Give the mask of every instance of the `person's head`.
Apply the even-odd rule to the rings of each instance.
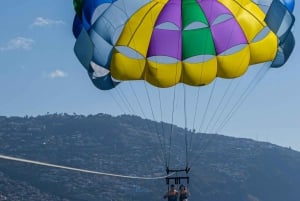
[[[171,190],[174,190],[175,188],[174,184],[171,184],[170,186]]]

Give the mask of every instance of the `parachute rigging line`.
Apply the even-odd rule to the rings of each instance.
[[[120,93],[124,98],[125,102],[127,103],[129,107],[131,112],[134,114],[136,113],[133,106],[132,105],[125,94],[124,94],[123,90],[118,89]]]
[[[199,131],[200,133],[204,132],[202,130],[203,125],[207,115],[208,111],[212,98],[215,88],[217,80],[216,79],[213,83],[213,84],[209,98],[205,108],[205,111],[202,117],[201,123],[199,127]]]
[[[129,112],[130,113],[134,112],[133,111],[129,103],[128,102],[127,98],[123,96],[125,95],[121,92],[122,91],[118,89],[120,88],[116,88],[117,93],[122,101],[126,108]]]
[[[204,133],[208,133],[208,129],[209,129],[211,124],[215,118],[216,115],[219,110],[219,109],[222,104],[223,103],[224,103],[223,101],[227,95],[229,91],[230,87],[231,88],[233,81],[234,80],[231,80],[229,85],[227,86],[225,91],[224,91],[223,95],[216,108],[214,111],[214,112],[209,121],[204,132]]]
[[[117,99],[115,97],[112,93],[108,93],[112,98],[113,100],[117,105],[123,114],[124,112],[125,114],[125,110],[124,109],[119,102],[118,100],[117,102]]]
[[[158,137],[162,152],[163,152],[163,156],[165,161],[165,166],[168,167],[167,160],[167,154],[165,146],[163,146],[163,144],[160,133],[159,134],[159,130],[157,126],[156,120],[153,109],[149,93],[148,89],[145,82],[142,83],[144,83],[144,87],[147,95],[147,99],[150,107],[151,113],[155,126],[156,133]]]
[[[118,174],[108,173],[104,172],[94,171],[78,168],[74,168],[72,167],[59,165],[48,163],[32,160],[25,159],[21,158],[8,156],[4,155],[0,155],[0,159],[8,160],[13,161],[19,162],[32,164],[42,166],[50,167],[55,168],[62,169],[79,172],[92,174],[105,176],[114,177],[131,179],[148,180],[157,180],[164,179],[168,177],[173,175],[174,173],[164,176],[153,177],[139,176],[135,176]]]
[[[222,123],[217,129],[216,132],[218,132],[225,127],[233,116],[239,109],[258,84],[264,77],[270,68],[269,67],[269,63],[265,63],[263,67],[258,71],[256,75],[244,92],[239,98],[234,105],[231,110],[226,117]]]
[[[142,106],[140,99],[139,99],[135,90],[130,81],[129,84],[129,85],[132,91],[132,93],[133,93],[136,100],[138,104],[140,110],[143,117],[143,118],[147,119],[147,115],[146,117],[145,112]],[[146,121],[147,129],[151,134],[151,126],[150,126],[148,121]],[[161,162],[162,158],[161,160],[161,155],[158,156],[160,156],[159,159]],[[163,151],[161,150],[163,155],[164,155]]]
[[[127,95],[121,92],[123,91],[118,89],[120,88],[116,88],[117,93],[129,112],[130,113],[135,114],[133,109],[132,108],[132,107],[127,97],[125,96]],[[160,145],[161,147],[161,151],[164,159],[162,160],[166,161],[166,151],[164,151],[158,131],[157,131],[158,129],[156,128],[156,132],[158,136]],[[136,96],[136,93],[134,89],[131,84],[132,83],[129,83],[132,88],[131,89]],[[150,127],[150,126],[147,121],[147,127],[149,132],[151,132]],[[136,97],[138,103],[140,106],[140,102],[138,98]],[[144,118],[146,118],[146,117],[144,113],[145,112],[141,112],[144,114]],[[159,157],[160,162],[161,161],[161,157]],[[142,109],[141,111],[143,111]]]
[[[122,105],[123,103],[123,107],[125,107],[124,113],[130,113],[130,109],[129,108],[127,104],[126,106],[126,104],[123,97],[121,95],[119,91],[117,90],[119,89],[116,89],[116,93],[121,101],[122,104],[119,105]]]
[[[198,108],[199,99],[200,91],[200,86],[197,90],[196,103],[194,113],[193,119],[192,134],[190,135],[189,144],[189,150],[192,154],[192,150],[193,146],[192,144],[193,140],[193,136],[195,135],[195,125],[196,119]]]
[[[145,119],[147,119],[144,111],[141,105],[141,103],[132,85],[130,81],[129,84],[129,85],[134,95],[134,97],[135,97],[137,102],[142,115]]]
[[[185,146],[186,162],[186,167],[187,169],[189,164],[188,151],[188,141],[187,134],[188,136],[187,131],[187,115],[186,100],[187,96],[186,98],[186,88],[184,84],[183,84],[184,100],[184,110],[185,126]]]
[[[269,67],[269,63],[265,63],[259,71],[255,74],[253,78],[247,86],[246,88],[235,103],[231,109],[224,118],[222,122],[216,130],[215,133],[218,133],[218,131],[226,126],[226,125],[241,106],[254,89],[266,74],[270,68]],[[237,90],[238,86],[240,86],[241,79],[240,78],[238,82],[235,86],[231,94],[227,100],[222,110],[213,126],[214,129],[216,125],[219,121],[226,108],[229,104]],[[212,133],[208,139],[206,143],[200,146],[201,148],[199,152],[201,153],[202,152],[212,143],[214,135]],[[231,88],[232,83],[229,83],[228,87],[226,89],[226,94],[228,93],[230,86]],[[195,158],[192,162],[199,160],[200,156],[196,157]],[[194,163],[190,165],[191,168]],[[233,79],[232,82],[234,81]]]
[[[205,107],[205,110],[202,116],[201,124],[200,124],[198,132],[201,132],[199,133],[203,134],[202,128],[204,123],[204,121],[206,118],[210,104],[211,104],[212,98],[215,88],[217,80],[216,79],[213,83],[209,98]],[[190,158],[194,158],[190,161],[192,161],[190,165],[190,169],[192,166],[192,162],[195,161],[196,156],[195,153],[193,157]],[[203,145],[205,145],[206,144],[199,146],[201,148],[200,152],[204,150],[204,147],[207,147]],[[190,142],[191,144],[191,149],[192,147],[192,142]],[[208,145],[209,141],[209,139],[207,143]]]
[[[162,125],[160,126],[162,126],[162,130],[163,136],[165,136],[164,133],[165,133],[164,130],[163,116],[162,111],[162,107],[161,94],[159,88],[158,90],[158,94],[160,95],[158,95],[160,106],[159,105],[160,111],[160,117]]]
[[[194,131],[195,129],[195,125],[196,119],[198,108],[199,99],[200,91],[200,86],[197,90],[196,103],[194,112],[193,121],[193,126],[192,127]]]
[[[158,95],[160,106],[160,111],[161,125],[163,140],[164,147],[166,156],[167,158],[167,152],[166,148],[167,150],[166,146],[165,133],[163,118],[162,110],[162,106],[161,95],[160,90],[158,87],[158,91],[159,97]]]
[[[239,79],[237,84],[236,84],[234,88],[229,96],[229,97],[223,106],[222,110],[221,111],[216,119],[215,123],[213,124],[212,128],[215,128],[218,123],[222,118],[221,118],[223,115],[227,107],[230,103],[236,92],[237,92],[238,86],[240,86],[239,84],[241,81],[241,79]]]
[[[169,169],[171,154],[172,138],[172,137],[174,130],[174,115],[175,107],[176,91],[177,85],[175,85],[173,89],[174,89],[173,92],[172,107],[172,111],[171,116],[172,114],[171,123],[171,129],[169,139],[169,148],[168,163],[168,167]]]

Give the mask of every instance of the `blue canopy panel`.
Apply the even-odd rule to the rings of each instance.
[[[294,36],[293,35],[292,31],[291,31],[295,21],[295,18],[288,8],[279,0],[273,0],[270,6],[267,11],[265,21],[270,29],[276,34],[279,40],[279,44],[277,54],[271,66],[272,67],[279,67],[285,64],[292,52],[294,48],[295,44]]]
[[[295,4],[295,0],[283,0],[284,4],[291,13],[293,12]]]
[[[120,35],[122,32],[126,23],[135,12],[143,6],[147,4],[150,0],[131,0],[131,4],[127,4],[125,0],[99,0],[95,1],[89,0],[84,2],[84,8],[83,10],[82,21],[77,17],[75,17],[73,25],[73,33],[77,38],[74,49],[76,55],[81,63],[86,69],[90,78],[96,87],[102,90],[106,90],[114,88],[120,81],[113,79],[110,72],[111,58],[113,52]]]
[[[90,29],[92,24],[93,24],[93,20],[95,19],[94,15],[96,15],[99,13],[98,8],[102,8],[104,8],[99,6],[103,4],[109,5],[115,1],[116,0],[85,0],[84,3],[82,13],[82,21],[83,25],[87,31],[88,30]],[[105,8],[104,10],[102,9],[104,12]],[[100,14],[101,16],[101,11]]]
[[[80,33],[82,28],[83,28],[82,22],[79,16],[77,15],[75,15],[73,22],[73,26],[72,28],[73,34],[75,38],[79,38],[78,37]]]
[[[108,90],[114,88],[119,82],[113,80],[108,69],[106,69],[92,61],[93,59],[94,52],[95,48],[94,44],[89,35],[85,29],[82,29],[77,39],[74,47],[74,51],[77,57],[81,63],[86,69],[91,80],[96,87],[102,90]]]

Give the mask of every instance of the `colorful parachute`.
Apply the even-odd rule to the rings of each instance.
[[[73,26],[73,32],[76,39],[74,50],[76,55],[82,64],[87,70],[92,81],[99,89],[106,90],[114,87],[122,80],[144,80],[158,87],[169,87],[181,82],[189,85],[198,86],[207,85],[217,77],[226,78],[235,78],[243,75],[247,70],[249,65],[270,61],[272,62],[272,67],[280,67],[285,63],[293,50],[295,41],[291,30],[295,20],[292,13],[294,8],[294,0],[149,0],[73,0],[76,13]]]

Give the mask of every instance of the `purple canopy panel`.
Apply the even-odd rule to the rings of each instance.
[[[230,48],[240,44],[246,44],[248,43],[243,31],[238,23],[234,17],[231,18],[217,24],[213,25],[215,20],[220,16],[226,14],[230,15],[232,16],[231,12],[223,5],[217,1],[213,0],[198,0],[198,1],[207,17],[209,23],[211,27],[211,30],[216,49],[217,54],[219,54],[225,51]]]
[[[247,40],[241,28],[234,18],[232,18],[226,21],[212,26],[211,29],[216,49],[217,54],[219,54],[225,51],[230,48],[240,44],[248,44]]]
[[[147,57],[156,56],[167,56],[175,58],[181,61],[182,54],[182,50],[181,45],[182,47],[181,30],[181,0],[170,0],[165,6],[161,12],[156,22],[155,27],[156,27],[153,31],[151,40],[149,45]],[[175,25],[168,30],[168,26],[164,26],[164,28],[158,28],[158,26],[166,23],[170,23]]]
[[[174,24],[178,27],[179,30],[181,30],[181,0],[169,0],[161,12],[156,22],[155,26],[159,25],[166,22],[170,22]]]
[[[181,54],[182,56],[181,49],[181,31],[171,30],[167,30],[155,29],[152,35],[152,36],[148,52],[148,57],[155,56],[167,56],[175,58],[179,60],[181,60]]]
[[[212,25],[216,18],[221,15],[226,14],[232,15],[230,11],[222,4],[215,0],[198,0],[198,2],[200,5],[205,14],[208,21],[210,25]]]

